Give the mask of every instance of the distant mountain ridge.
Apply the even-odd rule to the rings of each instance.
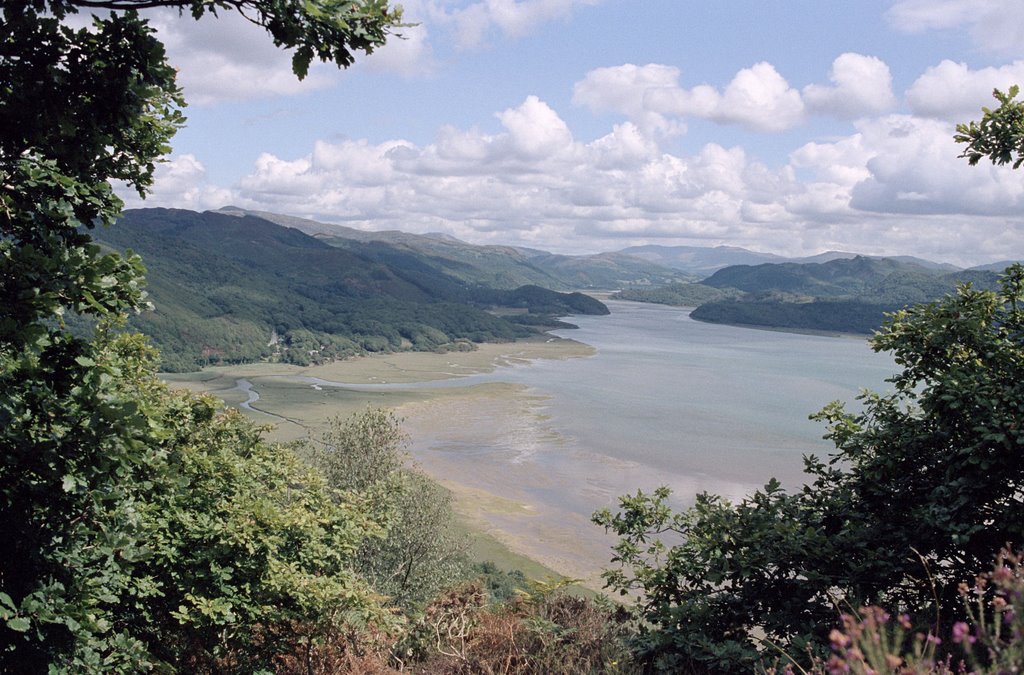
[[[1004,270],[1009,266],[1013,264],[1024,263],[1024,260],[1005,260],[997,262],[973,267],[968,269],[975,271],[994,271],[999,272]]]
[[[698,281],[723,268],[736,265],[756,265],[764,263],[823,263],[838,259],[871,258],[910,263],[928,269],[951,272],[964,269],[955,265],[908,255],[876,256],[856,252],[831,250],[810,256],[788,257],[732,246],[670,246],[654,244],[628,247],[621,250],[588,255],[565,256],[525,247],[494,245],[473,245],[445,233],[412,234],[396,230],[384,231],[365,231],[344,226],[266,212],[227,206],[217,212],[238,215],[255,215],[330,241],[335,239],[365,242],[380,241],[408,246],[412,249],[462,259],[466,250],[474,250],[473,258],[480,259],[481,251],[489,250],[515,255],[522,263],[533,266],[547,277],[547,283],[563,284],[560,288],[594,287],[591,278],[610,283],[604,287],[609,289],[629,285],[662,285],[673,283]],[[593,261],[598,269],[614,264],[622,266],[619,279],[611,279],[608,273],[579,272]],[[1015,261],[1009,260],[967,268],[973,270],[1000,271]],[[559,272],[558,268],[573,270],[566,276]],[[447,244],[439,249],[438,243]]]
[[[874,258],[833,251],[794,261],[733,247],[634,247],[617,252],[571,257],[523,247],[473,245],[444,234],[418,235],[396,231],[370,232],[287,216],[229,208],[201,213],[169,209],[129,210],[115,227],[95,233],[101,244],[120,250],[130,248],[143,254],[156,311],[133,318],[132,325],[150,334],[163,352],[166,369],[192,369],[207,363],[275,358],[300,364],[373,351],[464,348],[469,341],[510,340],[558,324],[555,315],[608,312],[602,304],[580,293],[559,293],[572,288],[625,288],[622,298],[698,307],[693,318],[741,325],[864,333],[878,328],[887,312],[948,293],[960,279],[991,287],[997,275],[984,269],[949,271],[950,266],[912,258]],[[677,265],[674,270],[651,259]],[[747,259],[751,264],[722,264]]]
[[[756,265],[766,263],[824,263],[839,259],[851,259],[859,257],[893,260],[912,263],[925,268],[949,271],[961,269],[948,263],[940,263],[912,256],[867,256],[853,252],[829,251],[811,256],[791,258],[748,250],[743,248],[726,246],[706,247],[647,245],[623,249],[618,252],[639,257],[650,262],[679,270],[685,273],[702,277],[706,277],[723,268],[738,265]]]
[[[679,270],[689,274],[704,277],[722,268],[734,265],[782,261],[784,258],[771,254],[760,253],[741,248],[728,246],[703,247],[691,246],[677,246],[645,245],[630,247],[620,250],[619,253],[635,256],[650,262]]]
[[[235,207],[226,207],[216,212],[236,216],[256,216],[283,226],[295,228],[334,246],[356,251],[383,244],[422,257],[422,262],[438,270],[467,282],[508,289],[533,284],[556,290],[593,289],[614,289],[633,284],[663,284],[690,279],[689,275],[669,267],[648,262],[638,257],[620,253],[603,253],[594,255],[568,256],[522,247],[495,245],[473,245],[444,234],[418,235],[395,230],[383,231],[366,231],[304,219],[258,211],[249,211]]]

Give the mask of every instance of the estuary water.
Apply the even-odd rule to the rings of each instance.
[[[874,353],[864,339],[786,333],[703,323],[691,320],[686,309],[610,301],[611,316],[570,318],[580,329],[557,333],[592,345],[598,350],[593,358],[541,362],[497,374],[548,395],[547,410],[553,426],[574,444],[596,453],[640,463],[668,472],[757,485],[774,475],[786,485],[801,485],[802,454],[828,452],[830,444],[822,439],[825,427],[807,417],[833,400],[853,401],[863,388],[885,391],[891,388],[885,380],[896,371],[891,355]]]
[[[449,387],[499,381],[519,386],[517,397],[495,397],[409,412],[413,455],[431,474],[458,486],[528,504],[532,518],[490,512],[480,517],[526,552],[588,577],[595,560],[607,561],[607,541],[596,535],[588,517],[595,509],[614,505],[618,495],[669,485],[678,506],[687,505],[700,490],[738,499],[775,477],[791,490],[803,485],[803,454],[826,455],[832,446],[822,438],[824,426],[807,418],[832,400],[854,402],[863,387],[885,392],[895,367],[890,355],[874,353],[863,338],[816,336],[707,324],[690,320],[687,310],[655,305],[610,301],[611,316],[569,318],[580,328],[555,333],[596,347],[594,356],[557,361],[543,360],[446,383]]]

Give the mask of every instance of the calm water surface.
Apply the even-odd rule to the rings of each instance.
[[[802,485],[802,456],[807,453],[825,454],[831,446],[822,439],[824,427],[807,416],[835,399],[853,402],[862,388],[889,389],[885,379],[896,371],[890,355],[874,353],[863,339],[814,336],[707,324],[690,320],[687,310],[655,305],[611,301],[611,316],[571,318],[580,328],[556,333],[596,347],[595,357],[536,362],[454,382],[506,381],[526,385],[532,393],[545,397],[539,408],[542,418],[497,419],[492,411],[482,419],[461,421],[474,432],[460,440],[457,428],[433,438],[414,438],[415,452],[462,452],[464,460],[544,464],[553,472],[590,478],[613,492],[667,482],[684,494],[707,489],[739,498],[774,475],[790,488]],[[492,428],[487,442],[481,443],[480,426]],[[593,509],[593,502],[579,507]]]
[[[772,474],[789,484],[799,484],[802,454],[827,451],[831,445],[821,439],[825,427],[807,417],[832,400],[852,401],[863,387],[888,390],[885,380],[896,371],[890,355],[874,353],[863,339],[813,336],[700,323],[689,318],[687,310],[635,303],[609,302],[611,316],[571,318],[581,329],[558,333],[597,347],[595,357],[558,362],[540,362],[524,368],[501,371],[503,378],[525,384],[551,396],[548,406],[553,425],[574,444],[593,452],[645,464],[669,472],[713,477],[732,482],[760,483]]]
[[[832,446],[822,439],[824,427],[807,416],[835,399],[852,402],[863,387],[887,391],[886,379],[896,371],[891,356],[874,353],[863,339],[811,336],[707,324],[690,320],[687,310],[635,303],[609,302],[611,316],[571,318],[581,328],[557,333],[595,346],[596,356],[558,361],[538,361],[443,383],[447,386],[466,386],[488,380],[524,384],[528,395],[512,401],[500,398],[444,412],[451,421],[429,414],[409,420],[413,454],[433,476],[531,505],[531,517],[486,515],[489,525],[513,538],[516,548],[559,569],[576,570],[585,577],[607,563],[609,538],[588,521],[595,509],[614,505],[620,495],[667,485],[673,489],[675,506],[687,505],[702,490],[738,500],[775,476],[790,489],[803,485],[803,454],[825,455]]]

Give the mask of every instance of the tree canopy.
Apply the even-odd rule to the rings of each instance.
[[[401,18],[381,0],[268,0],[171,2],[116,0],[13,0],[3,3],[0,42],[0,520],[6,548],[0,578],[0,670],[15,672],[137,672],[161,660],[157,644],[174,651],[171,633],[150,630],[169,616],[155,610],[158,598],[169,603],[180,625],[207,623],[215,639],[191,652],[215,665],[240,640],[226,628],[243,620],[271,635],[271,624],[294,620],[289,608],[311,608],[333,597],[350,610],[374,604],[344,568],[346,551],[355,551],[361,532],[373,532],[358,508],[337,504],[327,487],[277,459],[234,419],[216,414],[212,403],[173,397],[155,381],[153,359],[140,337],[114,337],[112,330],[124,314],[146,305],[139,257],[105,253],[91,241],[88,229],[112,224],[123,206],[110,185],[115,180],[146,195],[156,167],[182,123],[184,102],[162,44],[137,9],[174,7],[197,18],[231,9],[266,28],[275,45],[294,49],[293,70],[301,78],[314,58],[349,66],[354,54],[378,47]],[[250,560],[265,571],[226,568],[249,523],[226,515],[241,503],[265,513],[259,546],[277,543]],[[154,532],[205,527],[197,517],[222,521],[224,540],[160,539]],[[63,322],[67,314],[84,314],[100,321],[94,338],[74,337]],[[188,490],[204,482],[218,484],[210,493],[223,496],[226,483],[241,502],[187,504],[201,495]],[[253,590],[249,572],[267,585],[263,606],[231,597],[233,582]],[[192,581],[160,564],[187,554],[195,556]],[[63,22],[72,13],[105,9],[84,29]],[[190,597],[175,594],[194,580]],[[197,579],[211,573],[206,589]]]

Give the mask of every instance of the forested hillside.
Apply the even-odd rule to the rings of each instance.
[[[128,210],[114,227],[96,232],[99,243],[119,251],[129,249],[141,255],[147,270],[148,291],[155,310],[131,317],[130,326],[150,335],[161,351],[165,370],[192,370],[209,363],[250,361],[275,355],[289,362],[302,363],[374,351],[451,349],[465,342],[504,341],[533,334],[524,324],[547,322],[552,315],[606,313],[605,306],[582,294],[564,294],[533,287],[502,291],[471,284],[426,265],[417,255],[381,243],[361,244],[351,249],[338,248],[299,231],[256,217],[162,209]],[[486,310],[496,307],[514,308],[533,317],[515,322]]]
[[[617,299],[682,307],[696,307],[711,301],[741,295],[734,289],[718,289],[699,283],[678,283],[665,286],[647,287],[635,287],[624,289],[613,296]]]
[[[721,269],[698,284],[686,284],[647,289],[628,289],[616,296],[627,300],[696,307],[690,316],[701,321],[774,328],[867,334],[880,328],[887,314],[913,304],[931,301],[953,291],[958,283],[969,282],[979,289],[994,289],[999,275],[995,271],[965,270],[950,272],[945,269],[892,259],[857,256],[832,260],[822,263],[767,263],[756,265],[736,265]]]

